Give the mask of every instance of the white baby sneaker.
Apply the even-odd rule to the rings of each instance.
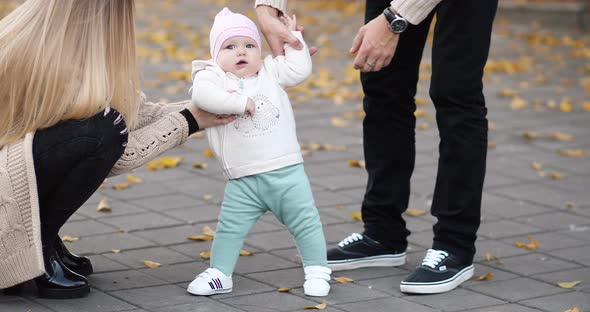
[[[188,292],[194,295],[211,295],[215,294],[228,293],[232,291],[233,283],[231,276],[227,276],[217,269],[215,268],[209,268],[203,272],[196,277],[189,285],[187,289]]]
[[[330,279],[331,270],[327,267],[319,266],[304,266],[305,277],[305,281],[303,286],[304,290],[304,294],[310,296],[315,296],[320,297],[327,296],[330,290],[330,284],[328,283]]]

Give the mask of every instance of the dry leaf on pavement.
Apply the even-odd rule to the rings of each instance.
[[[291,289],[290,288],[282,287],[277,290],[280,292],[284,292],[282,293],[286,292],[289,292]]]
[[[408,216],[415,217],[421,216],[426,214],[426,211],[418,209],[412,208],[410,208],[405,211],[405,212]]]
[[[336,281],[340,283],[349,283],[354,282],[354,280],[350,278],[346,277],[335,277],[337,278],[332,278]]]
[[[213,158],[214,156],[214,154],[212,150],[208,148],[204,150],[203,153],[204,156],[209,158]]]
[[[365,168],[365,162],[360,160],[348,160],[348,166],[352,167]]]
[[[575,157],[579,158],[587,156],[586,155],[586,151],[581,149],[559,149],[558,152],[562,155],[571,157]]]
[[[108,213],[112,212],[112,209],[107,199],[108,198],[105,198],[101,199],[98,205],[97,210],[99,212]]]
[[[355,212],[351,214],[351,215],[353,219],[358,221],[362,221],[362,216],[360,212]]]
[[[327,305],[326,303],[322,303],[314,306],[305,306],[304,309],[307,310],[322,310],[326,309]]]
[[[491,280],[495,275],[494,274],[490,272],[491,273],[487,273],[483,275],[479,276],[476,278],[474,279],[477,281]]]
[[[120,183],[118,184],[112,185],[111,188],[115,190],[121,190],[126,189],[130,186],[129,185],[128,183]]]
[[[532,236],[528,236],[528,239],[530,243],[516,242],[515,243],[516,247],[523,248],[521,249],[533,250],[538,248],[539,246],[539,244],[537,240],[535,240]]]
[[[144,264],[145,265],[150,268],[156,268],[161,266],[161,264],[160,263],[147,260],[143,261]]]
[[[209,166],[206,163],[196,162],[192,164],[192,168],[199,169],[205,169]]]
[[[203,235],[194,235],[192,236],[188,236],[187,238],[188,240],[197,241],[211,241],[213,240],[213,236]]]
[[[565,311],[563,312],[580,312],[579,308],[578,307],[574,307]]]
[[[538,170],[537,171],[542,169],[543,168],[543,164],[542,164],[538,162],[533,162],[531,165],[531,166],[534,170]]]
[[[204,259],[206,260],[210,258],[211,254],[211,252],[209,251],[203,251],[199,253],[200,258]]]
[[[582,282],[581,280],[577,280],[579,281],[565,282],[558,282],[557,284],[560,288],[569,289],[573,288]]]
[[[202,230],[202,234],[213,237],[215,236],[215,231],[213,231],[208,225],[204,225],[206,226],[203,226]]]
[[[80,238],[79,237],[67,236],[63,236],[62,239],[62,241],[67,242],[75,242],[80,240]]]
[[[120,253],[121,251],[121,249],[112,249],[111,252],[116,253]]]
[[[135,176],[131,175],[127,175],[126,178],[128,182],[133,183],[143,183],[143,180]]]
[[[242,256],[253,256],[254,254],[254,252],[244,250],[240,250],[239,255]]]

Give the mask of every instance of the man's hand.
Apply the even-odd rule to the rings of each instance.
[[[354,68],[364,72],[379,71],[390,63],[394,55],[399,39],[399,34],[394,33],[389,30],[387,21],[384,15],[382,14],[360,28],[353,42],[350,52],[354,54],[358,52],[354,61]]]
[[[255,112],[255,105],[252,99],[250,98],[248,98],[248,101],[246,106],[245,113],[246,113],[251,117],[253,117]]]
[[[278,10],[269,6],[261,5],[256,7],[257,19],[260,25],[261,30],[274,56],[284,55],[284,43],[288,44],[297,50],[301,50],[303,48],[303,44],[294,36],[278,17]]]

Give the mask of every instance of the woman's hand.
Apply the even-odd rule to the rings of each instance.
[[[256,7],[257,19],[260,25],[261,30],[274,56],[284,55],[284,43],[288,44],[297,50],[301,50],[303,48],[303,44],[294,36],[278,17],[278,10],[272,7],[264,5],[260,5]]]
[[[224,125],[233,121],[236,119],[236,115],[226,115],[222,116],[220,115],[216,115],[200,109],[192,104],[188,109],[192,114],[197,122],[199,126],[199,131],[206,128]]]
[[[358,33],[354,39],[350,52],[354,54],[358,52],[354,61],[354,68],[366,72],[375,72],[380,70],[391,62],[397,46],[399,38],[399,34],[394,33],[389,30],[385,16],[381,14],[359,29]]]

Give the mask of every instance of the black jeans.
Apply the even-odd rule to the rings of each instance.
[[[436,109],[436,116],[440,137],[438,170],[431,212],[438,220],[434,227],[434,239],[433,248],[447,250],[470,263],[475,253],[476,233],[480,223],[481,199],[486,164],[488,123],[482,84],[483,69],[488,57],[492,25],[498,0],[443,0],[420,25],[411,25],[401,34],[397,49],[390,65],[378,72],[362,73],[361,78],[364,94],[364,108],[366,115],[363,123],[365,160],[369,177],[361,212],[365,223],[365,234],[400,252],[407,248],[407,237],[410,233],[401,215],[408,207],[411,177],[415,161],[415,99],[420,62],[431,22],[436,13],[432,54],[432,70],[430,94]],[[385,0],[366,0],[366,23],[377,16],[391,3]]]
[[[33,155],[39,202],[41,226],[41,236],[45,256],[53,250],[53,246],[60,229],[74,212],[92,195],[105,179],[123,152],[127,141],[127,132],[125,123],[116,110],[112,109],[105,115],[103,111],[88,119],[63,121],[49,128],[38,130],[35,134],[33,142]]]

